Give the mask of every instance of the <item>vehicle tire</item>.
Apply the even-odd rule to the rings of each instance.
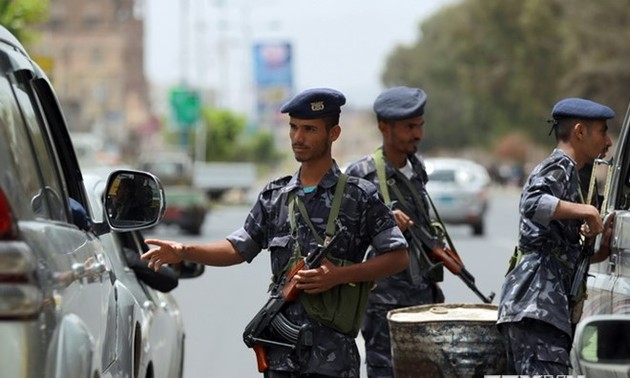
[[[473,231],[473,235],[478,236],[483,236],[485,231],[483,221],[480,221],[482,222],[472,224]]]
[[[194,235],[196,236],[201,235],[201,225],[190,225],[186,226],[182,226],[183,231],[190,235]]]

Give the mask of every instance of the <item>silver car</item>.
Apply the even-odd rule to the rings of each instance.
[[[582,322],[589,322],[600,317],[620,320],[625,319],[624,329],[629,330],[628,321],[630,314],[630,107],[629,105],[619,136],[614,157],[609,160],[597,160],[595,166],[595,180],[603,190],[602,195],[600,212],[604,219],[614,216],[614,225],[612,231],[610,256],[600,263],[590,265],[588,272],[587,297],[583,307]],[[614,368],[620,372],[617,376],[630,376],[627,364],[630,359],[630,349],[620,341],[627,340],[629,331],[600,334],[595,345],[601,352],[587,359],[586,363],[576,364],[578,373],[587,375],[594,370],[589,370],[590,365],[597,363],[605,365],[597,368]],[[581,345],[577,345],[572,355],[574,361],[585,356],[576,356],[575,351],[580,349]],[[599,236],[596,240],[596,245],[601,241]]]
[[[491,180],[485,167],[471,160],[458,158],[428,158],[424,160],[429,179],[427,186],[427,190],[434,204],[440,219],[445,223],[456,224],[467,224],[471,226],[474,235],[483,235],[485,231],[484,217],[488,206],[488,191]]]
[[[156,273],[139,256],[148,249],[140,230],[127,232],[112,232],[101,236],[115,279],[114,286],[118,294],[118,306],[121,312],[121,318],[127,319],[119,325],[120,342],[117,352],[121,357],[120,362],[124,367],[123,371],[133,371],[133,377],[171,378],[183,376],[184,345],[185,335],[182,316],[174,297],[170,292],[177,286],[179,278],[190,278],[199,276],[204,270],[204,266],[192,263],[181,264],[175,267],[164,266]],[[102,200],[107,182],[100,176],[88,174],[84,176],[84,184],[89,197],[91,209],[96,222],[102,222],[104,213]]]
[[[0,25],[0,369],[2,378],[81,378],[177,376],[182,368],[162,368],[167,364],[181,364],[181,326],[170,329],[173,317],[168,309],[175,309],[170,297],[144,289],[140,284],[133,286],[131,276],[116,257],[119,252],[113,232],[132,232],[157,225],[165,211],[163,188],[155,176],[139,171],[115,171],[104,187],[104,198],[98,199],[86,189],[81,169],[76,157],[63,113],[50,82],[14,36]],[[137,200],[125,199],[120,188],[122,179],[131,179],[137,184]],[[179,352],[173,357],[160,347],[161,336],[180,341],[175,347]],[[152,334],[149,329],[164,326],[163,332]],[[104,200],[104,212],[93,205]]]

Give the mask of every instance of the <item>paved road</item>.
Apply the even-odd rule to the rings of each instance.
[[[267,298],[266,288],[270,278],[269,260],[263,254],[251,264],[244,264],[235,267],[221,268],[208,267],[200,278],[180,281],[180,285],[174,292],[183,314],[187,334],[185,358],[184,378],[228,377],[232,378],[261,377],[257,370],[253,351],[245,347],[242,341],[243,328],[264,303]],[[463,226],[448,226],[449,233],[466,267],[476,278],[477,287],[485,294],[495,292],[497,296],[493,303],[497,303],[508,260],[516,240],[518,219],[518,190],[495,189],[492,194],[487,221],[487,234],[483,237],[473,237],[470,228]],[[209,215],[201,237],[192,238],[181,235],[174,229],[158,228],[151,235],[175,240],[203,242],[221,238],[242,224],[250,207],[233,206],[214,209]],[[447,303],[481,303],[480,299],[458,278],[445,271],[443,286]],[[362,341],[359,337],[359,349],[363,348]]]

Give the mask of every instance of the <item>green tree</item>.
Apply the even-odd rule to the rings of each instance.
[[[625,41],[630,37],[630,23],[626,22],[630,14],[627,4],[609,0],[594,2],[587,0],[464,0],[442,10],[419,25],[418,39],[411,46],[397,46],[388,57],[382,79],[386,86],[403,85],[420,86],[428,92],[426,148],[456,148],[472,145],[489,147],[504,135],[516,131],[521,131],[536,141],[552,144],[553,140],[547,136],[545,121],[549,116],[551,106],[560,98],[572,96],[585,97],[611,104],[618,113],[623,113],[627,104],[626,89],[630,83],[630,67],[625,63],[630,56],[630,48]]]
[[[180,131],[169,129],[164,129],[166,141],[173,145],[182,145],[181,140],[186,140],[188,145],[182,146],[192,154],[198,143],[198,138],[205,135],[205,161],[245,161],[257,163],[274,163],[284,156],[276,149],[274,135],[267,131],[259,131],[245,134],[246,124],[246,118],[228,110],[204,107],[201,112],[201,119],[197,126],[205,128],[201,132],[193,128]],[[182,132],[187,133],[182,136]]]
[[[247,137],[241,147],[242,151],[240,155],[247,161],[265,163],[275,163],[283,159],[284,155],[277,150],[275,144],[275,139],[272,133],[265,131],[260,131]]]
[[[237,115],[230,111],[211,108],[204,108],[202,111],[202,124],[206,129],[206,161],[230,161],[239,160],[236,152],[242,135],[246,125],[246,121],[245,117]]]
[[[560,1],[565,18],[564,29],[565,42],[562,46],[562,55],[569,68],[561,78],[559,85],[560,93],[596,99],[612,106],[617,113],[616,121],[612,122],[613,132],[618,132],[624,115],[628,107],[629,98],[627,89],[630,85],[630,47],[627,42],[630,38],[630,8],[627,3],[614,0],[602,0],[595,2],[583,0]]]
[[[33,26],[45,20],[48,15],[48,10],[49,0],[0,0],[0,23],[18,38],[23,44],[27,45],[32,42],[38,36]]]

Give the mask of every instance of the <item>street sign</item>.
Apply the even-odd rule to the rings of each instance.
[[[200,116],[201,103],[199,94],[194,90],[182,87],[178,87],[171,90],[169,95],[170,99],[170,103],[174,116],[178,128],[190,128],[197,122]]]

